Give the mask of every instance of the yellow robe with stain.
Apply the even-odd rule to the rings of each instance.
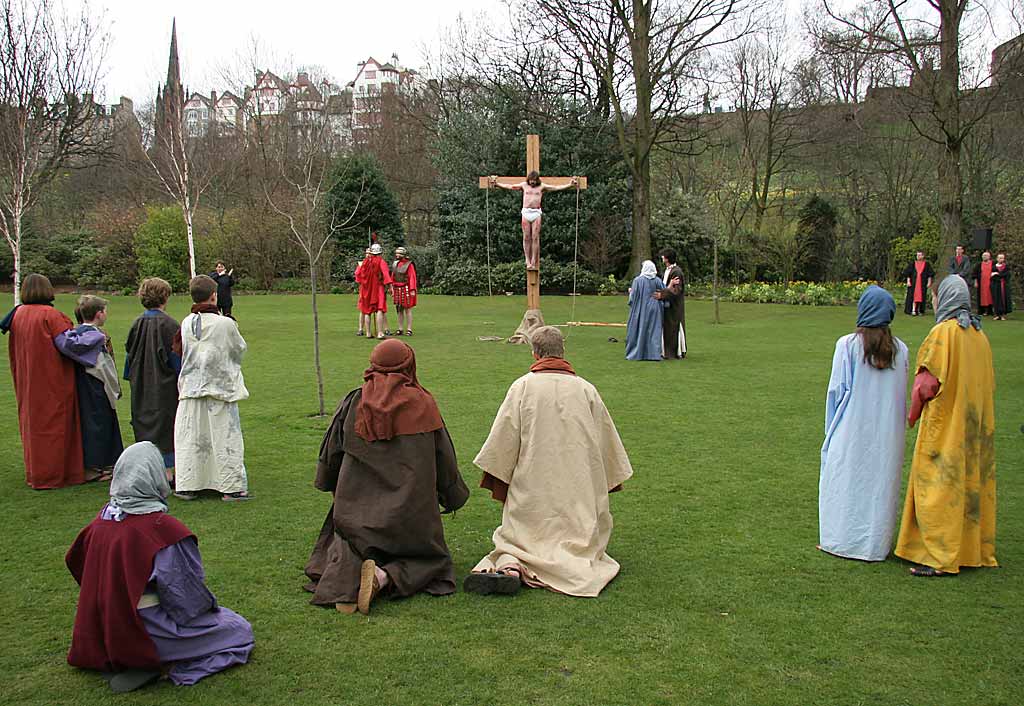
[[[632,468],[611,417],[595,387],[582,378],[554,373],[529,373],[513,383],[496,416],[488,438],[473,463],[509,486],[500,525],[493,533],[494,549],[477,564],[473,571],[484,572],[517,564],[524,572],[522,579],[529,585],[546,587],[573,596],[594,597],[619,572],[619,564],[606,553],[613,526],[608,492],[632,476]]]
[[[958,573],[960,567],[998,566],[995,555],[996,499],[994,440],[994,378],[991,349],[987,337],[973,327],[961,328],[954,318],[938,324],[929,332],[918,353],[916,370],[926,368],[940,383],[939,393],[924,406],[909,478],[902,522],[895,554],[901,558],[945,572]]]

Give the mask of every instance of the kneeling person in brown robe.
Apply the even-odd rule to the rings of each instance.
[[[333,493],[334,499],[304,573],[313,581],[306,588],[314,593],[312,604],[338,607],[339,612],[367,612],[379,592],[390,597],[406,597],[421,591],[434,595],[453,594],[456,585],[452,560],[445,542],[439,505],[447,512],[461,508],[470,494],[459,473],[454,448],[434,398],[417,382],[414,350],[403,342],[391,339],[378,344],[372,352],[362,387],[350,392],[339,406],[321,444],[315,484],[320,491]]]

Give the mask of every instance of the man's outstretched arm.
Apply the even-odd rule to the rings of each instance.
[[[510,190],[521,191],[525,185],[525,182],[521,182],[514,184],[504,184],[499,181],[497,175],[491,175],[489,178],[489,183],[495,187],[506,190]]]
[[[578,187],[579,183],[579,178],[574,175],[569,183],[559,186],[555,186],[542,183],[541,186],[542,190],[546,192],[556,192]]]

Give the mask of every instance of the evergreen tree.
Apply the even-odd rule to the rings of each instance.
[[[398,202],[386,179],[378,162],[374,157],[365,155],[353,155],[340,158],[333,167],[329,178],[332,186],[326,198],[327,225],[345,223],[343,227],[335,229],[333,235],[339,258],[345,261],[361,259],[368,242],[368,232],[378,233],[379,240],[386,252],[404,244],[405,236]]]
[[[816,194],[800,209],[798,220],[798,229],[797,240],[803,256],[802,263],[797,276],[801,280],[818,282],[827,280],[830,276],[832,260],[836,245],[837,215],[833,205]]]

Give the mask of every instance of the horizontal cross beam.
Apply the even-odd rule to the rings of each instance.
[[[571,183],[573,177],[541,176],[541,183],[554,186],[562,186]],[[504,185],[515,185],[527,181],[525,176],[519,177],[499,176],[497,181]],[[490,177],[479,177],[479,188],[485,189],[490,187]],[[586,190],[588,185],[587,177],[581,176],[578,178],[580,190]]]

